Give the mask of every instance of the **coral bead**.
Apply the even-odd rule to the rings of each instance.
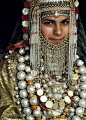
[[[32,110],[36,110],[37,109],[37,105],[33,105],[32,107],[31,105]]]
[[[36,118],[36,120],[43,120],[40,118]]]
[[[33,85],[34,84],[33,81],[28,81],[28,85]]]
[[[61,118],[61,116],[59,115],[57,116],[55,117],[57,118]]]
[[[51,86],[51,89],[55,88],[53,87],[55,86]]]
[[[30,94],[29,95],[30,98],[34,97],[34,94],[32,93]]]

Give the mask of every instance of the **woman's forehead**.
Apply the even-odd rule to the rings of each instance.
[[[44,21],[47,20],[51,19],[49,20],[62,20],[69,19],[71,17],[69,16],[65,16],[63,15],[58,17],[52,16],[47,16],[41,19]]]

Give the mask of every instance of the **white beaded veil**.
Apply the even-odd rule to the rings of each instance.
[[[35,1],[30,1],[29,19],[29,32],[30,36],[29,40],[30,46],[30,64],[34,72],[33,73],[38,75],[42,73],[40,73],[40,69],[44,70],[44,68],[46,72],[44,73],[48,73],[50,74],[50,76],[56,73],[56,72],[59,74],[68,73],[68,76],[70,80],[72,77],[73,68],[73,64],[76,59],[77,45],[77,30],[76,26],[75,9],[75,5],[73,0],[33,0]],[[44,60],[42,59],[42,55],[40,55],[44,52],[40,50],[43,48],[41,47],[43,42],[41,42],[40,37],[42,40],[42,36],[40,34],[41,29],[40,27],[41,19],[47,15],[48,16],[53,16],[57,17],[61,15],[70,15],[70,27],[69,31],[68,42],[64,43],[66,47],[62,49],[58,50],[58,48],[60,45],[55,46],[50,44],[51,48],[54,48],[51,46],[54,46],[56,50],[57,51],[63,51],[63,53],[66,63],[64,61],[63,64],[60,68],[61,68],[60,70],[59,71],[61,72],[57,72],[58,70],[52,70],[54,71],[53,74],[51,69],[49,73],[49,71],[48,68],[50,69],[52,66],[53,68],[52,63],[50,65],[51,67],[44,67],[48,61],[46,61],[50,59],[47,57],[45,61],[47,62],[45,64],[40,61]],[[48,41],[44,46],[46,46],[46,51],[48,51],[50,55],[50,52],[47,48],[47,45],[49,45]],[[59,57],[61,55],[61,52],[58,53],[60,53]],[[57,60],[58,61],[58,57]],[[56,63],[58,64],[58,62]],[[62,72],[60,71],[62,70]],[[62,58],[63,60],[63,57]]]

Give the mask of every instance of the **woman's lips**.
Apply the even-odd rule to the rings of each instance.
[[[62,41],[64,39],[49,39],[50,41],[58,43]]]

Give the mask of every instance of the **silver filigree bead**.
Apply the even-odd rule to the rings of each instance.
[[[32,115],[30,115],[25,118],[28,120],[35,120],[34,116]]]
[[[25,81],[20,81],[19,80],[18,85],[20,89],[25,89],[27,84],[26,83]]]
[[[35,117],[41,117],[41,111],[35,110],[34,109],[33,114]]]
[[[23,63],[25,60],[26,59],[22,56],[21,55],[18,59],[18,62]]]
[[[26,75],[25,72],[21,71],[17,73],[17,78],[20,80],[24,80]]]
[[[32,80],[31,81],[34,79],[32,75],[26,75],[26,80],[28,81]]]
[[[31,110],[30,107],[26,107],[28,108],[24,108],[24,110],[23,110],[26,115],[30,115],[31,114]]]
[[[25,54],[25,52],[24,48],[20,48],[19,51],[19,52],[21,55]]]
[[[28,95],[26,90],[20,90],[20,92],[19,93],[21,98],[26,98]]]
[[[23,99],[22,98],[21,103],[23,107],[28,107],[29,105],[29,100],[27,99]]]
[[[79,116],[83,115],[84,111],[82,107],[78,107],[77,109],[76,107],[76,114]]]
[[[25,70],[26,65],[24,63],[20,63],[17,65],[17,69],[20,70]]]
[[[30,84],[27,88],[28,93],[34,93],[35,91],[35,87],[31,85]]]
[[[79,102],[79,106],[85,108],[86,106],[86,100],[84,99],[80,99]]]
[[[29,55],[25,55],[25,59],[27,62],[30,58]]]

